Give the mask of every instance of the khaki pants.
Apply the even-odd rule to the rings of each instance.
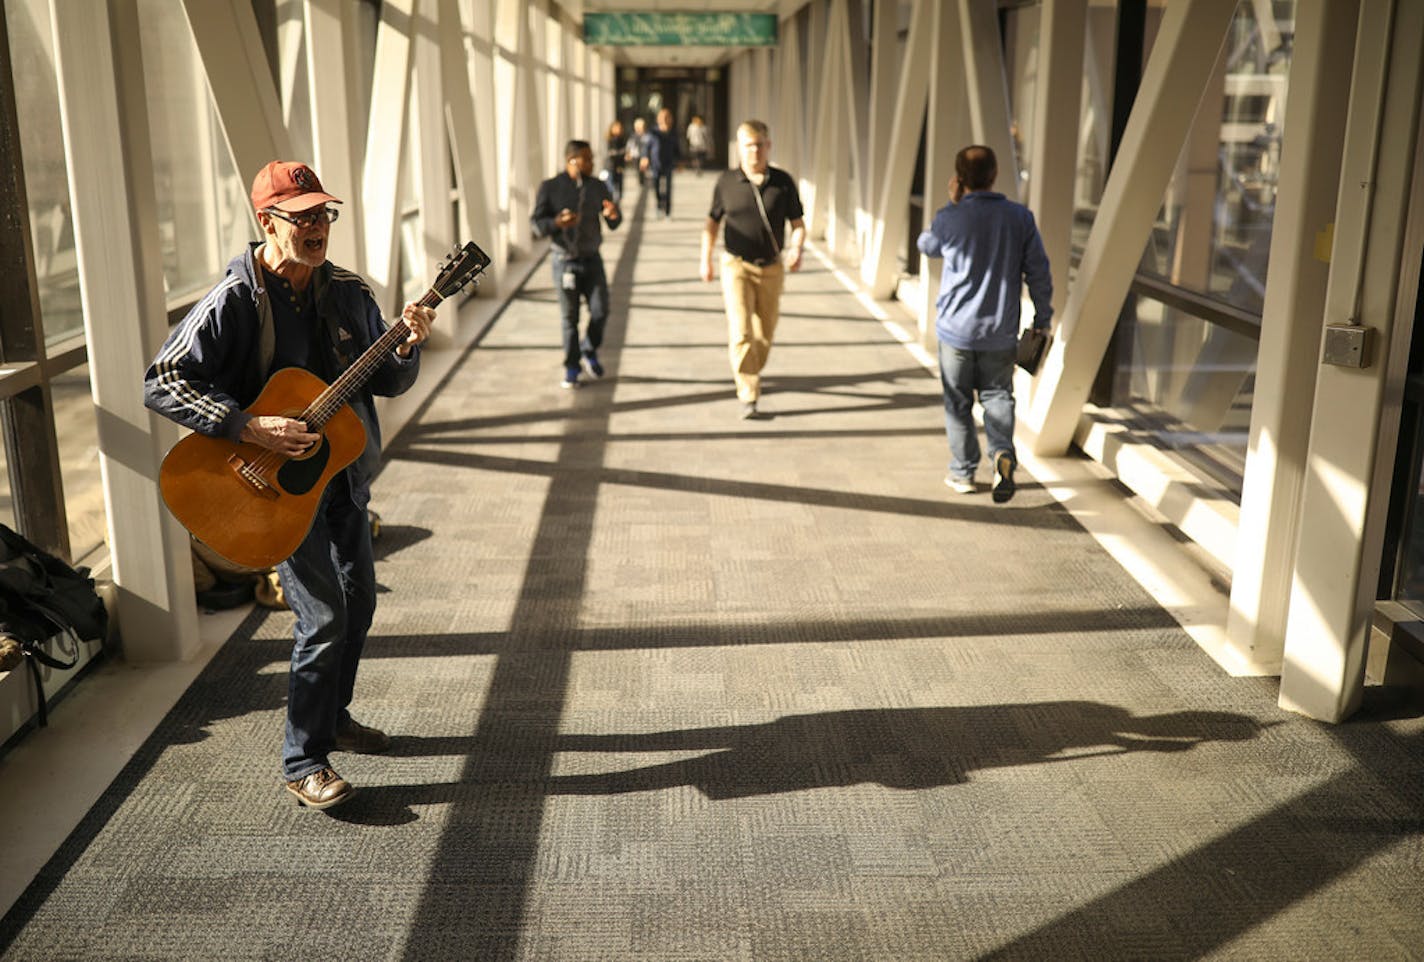
[[[729,350],[731,366],[739,400],[746,402],[756,401],[760,394],[760,373],[768,359],[779,315],[779,303],[783,286],[785,269],[780,261],[762,267],[724,253],[722,260],[722,279],[725,307],[729,324]]]

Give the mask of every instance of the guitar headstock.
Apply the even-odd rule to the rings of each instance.
[[[430,289],[442,300],[453,295],[470,282],[478,283],[477,278],[490,264],[490,257],[473,242],[468,242],[461,246],[454,247],[442,260],[437,276]]]

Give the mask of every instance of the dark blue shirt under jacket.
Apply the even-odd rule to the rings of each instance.
[[[1015,346],[1020,330],[1020,302],[1025,282],[1035,310],[1034,327],[1049,327],[1052,316],[1052,282],[1048,260],[1032,212],[995,191],[972,191],[956,203],[949,203],[937,212],[929,229],[920,234],[916,245],[923,255],[944,259],[937,301],[936,333],[941,342],[963,350],[1008,350]]]

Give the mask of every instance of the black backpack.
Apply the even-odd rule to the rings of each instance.
[[[0,633],[18,639],[29,664],[36,688],[39,706],[38,717],[40,726],[47,725],[47,709],[39,665],[62,670],[72,668],[78,663],[78,641],[102,639],[106,636],[108,613],[86,568],[75,569],[62,560],[44,551],[10,528],[0,524]],[[56,646],[63,657],[57,657],[42,649],[45,640],[57,636],[61,639]]]

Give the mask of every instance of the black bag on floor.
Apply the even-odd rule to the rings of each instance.
[[[0,523],[0,633],[18,639],[29,664],[37,692],[39,725],[47,725],[47,709],[39,665],[62,670],[74,667],[78,660],[80,640],[104,639],[107,628],[107,611],[86,569],[75,569],[62,560],[42,550],[8,527]],[[60,658],[40,647],[51,637],[59,637]]]

